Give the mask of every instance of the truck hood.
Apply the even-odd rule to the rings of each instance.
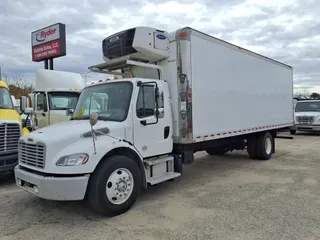
[[[17,121],[21,122],[21,118],[19,114],[16,110],[12,109],[0,109],[0,120]]]
[[[73,120],[71,121],[61,122],[37,130],[32,132],[26,136],[21,138],[21,140],[29,141],[34,142],[42,142],[48,145],[52,144],[59,145],[63,148],[65,144],[69,144],[74,142],[79,141],[82,135],[91,131],[91,127],[88,120]],[[126,137],[125,134],[125,128],[124,123],[107,121],[100,121],[94,126],[94,130],[104,129],[108,128],[108,135],[118,138],[122,139]]]

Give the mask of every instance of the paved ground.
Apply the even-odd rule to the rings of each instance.
[[[212,157],[202,153],[197,154],[196,163],[185,167],[184,175],[175,181],[162,184],[152,188],[142,195],[133,208],[127,213],[114,218],[106,218],[92,212],[82,203],[77,202],[65,203],[41,200],[25,192],[18,189],[14,186],[12,177],[3,175],[0,181],[0,240],[19,239],[23,240],[50,239],[59,240],[90,239],[140,239],[177,239],[190,240],[203,239],[244,240],[259,239],[292,240],[290,239],[309,240],[320,239],[320,136],[304,135],[298,135],[295,140],[277,140],[277,153],[272,160],[264,162],[250,160],[244,152],[235,152],[223,157]]]

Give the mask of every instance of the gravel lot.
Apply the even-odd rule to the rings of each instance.
[[[204,153],[196,153],[196,163],[184,167],[184,175],[173,182],[167,182],[151,188],[140,197],[132,209],[125,214],[113,218],[109,218],[93,213],[83,202],[53,202],[39,199],[15,187],[12,175],[0,176],[0,240],[19,239],[23,240],[50,239],[62,239],[66,240],[79,239],[111,239],[140,239],[181,239],[186,240],[215,239],[232,240],[241,239],[245,240],[256,239],[278,240],[285,239],[313,240],[320,239],[320,135],[296,135],[295,140],[277,139],[277,152],[273,159],[266,161],[257,161],[248,159],[246,152],[234,152],[222,157],[212,157]]]

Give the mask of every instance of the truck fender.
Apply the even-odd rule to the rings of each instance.
[[[27,129],[29,128],[24,127],[22,130],[22,136],[24,136],[30,133],[31,132]]]
[[[128,145],[129,146],[125,146],[121,145],[123,146],[118,146],[114,148],[109,150],[101,159],[100,161],[97,165],[95,169],[97,169],[102,162],[108,159],[109,156],[118,155],[122,155],[130,158],[134,160],[138,166],[139,167],[142,181],[142,184],[143,188],[147,188],[147,185],[145,173],[145,169],[143,163],[143,159],[137,151],[132,147]]]

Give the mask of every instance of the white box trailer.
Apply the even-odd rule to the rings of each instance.
[[[178,142],[185,143],[200,142],[209,140],[234,136],[266,129],[273,129],[285,126],[292,125],[293,119],[292,103],[293,91],[293,79],[291,67],[210,36],[190,28],[181,30],[189,37],[180,37],[177,33],[174,41],[180,40],[180,44],[170,44],[174,47],[180,47],[179,51],[174,51],[170,58],[182,60],[168,63],[172,69],[164,77],[170,85],[175,121],[174,136],[181,138]],[[187,121],[182,121],[181,116],[181,94],[188,96],[186,109]],[[174,69],[182,69],[180,74],[186,74],[186,84],[176,81],[179,77]],[[183,139],[180,133],[187,129],[188,137]],[[180,55],[175,57],[175,52]]]
[[[293,125],[293,76],[291,67],[210,36],[190,28],[183,28],[171,33],[147,27],[137,27],[114,34],[103,40],[104,63],[88,67],[94,72],[114,74],[120,77],[112,79],[100,80],[83,89],[72,117],[70,121],[43,128],[41,134],[36,131],[19,140],[19,165],[15,170],[16,181],[18,186],[42,198],[56,200],[82,200],[86,196],[93,208],[109,215],[121,214],[131,208],[142,188],[182,176],[183,165],[194,162],[193,153],[204,150],[211,154],[224,154],[229,151],[246,149],[252,159],[266,160],[270,159],[275,150],[275,139],[278,129]],[[35,158],[34,149],[39,150]]]

